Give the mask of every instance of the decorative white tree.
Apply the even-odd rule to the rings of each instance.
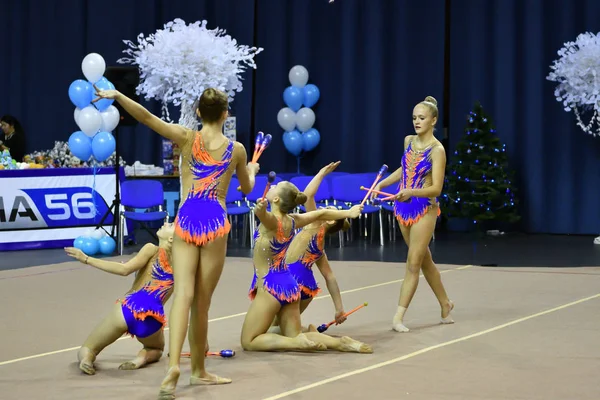
[[[595,35],[588,32],[578,35],[576,42],[566,42],[563,47],[558,51],[559,59],[554,61],[551,67],[552,71],[546,79],[559,83],[554,92],[557,101],[562,102],[566,112],[573,110],[577,120],[577,125],[585,132],[594,136],[600,135],[600,34]],[[594,110],[588,126],[584,124],[581,117],[581,113]],[[594,121],[598,124],[597,128],[593,129]]]
[[[225,29],[216,29],[210,30],[206,28],[207,21],[198,21],[188,25],[180,18],[165,24],[163,28],[146,37],[142,34],[137,35],[137,45],[127,39],[123,41],[129,48],[123,51],[132,57],[119,59],[117,63],[138,65],[140,72],[140,83],[136,89],[137,94],[143,94],[146,100],[153,99],[162,102],[162,118],[171,122],[168,110],[169,103],[180,107],[181,112],[179,124],[192,129],[198,128],[194,105],[205,89],[211,87],[220,89],[228,94],[230,101],[234,100],[235,93],[243,90],[241,74],[249,67],[256,68],[253,57],[264,49],[242,45],[238,45],[236,40],[225,34]]]

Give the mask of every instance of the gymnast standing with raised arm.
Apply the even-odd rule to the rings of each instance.
[[[161,385],[158,399],[173,399],[180,373],[180,357],[191,313],[189,337],[192,373],[189,384],[218,384],[231,383],[230,379],[207,373],[204,366],[208,324],[208,313],[212,296],[221,275],[226,257],[227,241],[230,226],[226,212],[225,201],[231,177],[235,170],[243,192],[247,194],[253,190],[255,176],[259,169],[258,163],[247,163],[246,150],[242,144],[229,140],[223,133],[223,126],[228,114],[228,96],[220,90],[210,88],[205,90],[199,100],[196,112],[202,120],[202,131],[193,131],[183,126],[164,122],[137,103],[115,90],[97,90],[99,97],[115,99],[132,117],[164,137],[174,141],[181,149],[181,175],[182,193],[188,193],[182,200],[175,223],[175,238],[173,244],[174,295],[172,308],[169,317],[169,369]]]

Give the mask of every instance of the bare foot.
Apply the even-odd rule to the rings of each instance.
[[[454,303],[452,301],[448,301],[442,308],[441,313],[441,323],[444,324],[453,324],[454,322],[453,318],[450,315],[450,314],[454,307]]]
[[[339,351],[348,352],[364,353],[368,354],[373,353],[373,351],[370,345],[363,343],[346,336],[343,336],[340,340],[340,346]]]
[[[119,366],[119,370],[135,370],[152,363],[159,361],[162,355],[162,350],[154,349],[142,349],[138,354],[136,358],[130,361],[124,363]]]
[[[232,382],[232,380],[228,378],[225,378],[206,372],[200,374],[200,376],[190,376],[190,385],[216,385],[227,384]]]
[[[310,340],[304,334],[300,334],[294,339],[297,341],[298,345],[298,350],[303,351],[301,350],[310,351],[322,351],[327,350],[327,348],[325,344],[321,343],[317,343]]]
[[[81,371],[88,375],[94,375],[96,371],[93,363],[96,357],[94,353],[89,349],[85,347],[81,347],[78,353],[78,360],[80,361],[79,368]]]
[[[310,324],[308,327],[307,331],[310,332],[318,332],[318,331],[314,324]]]
[[[175,399],[175,393],[176,387],[180,374],[180,370],[178,366],[173,366],[168,370],[166,375],[161,384],[161,387],[159,393],[158,400],[170,400]]]

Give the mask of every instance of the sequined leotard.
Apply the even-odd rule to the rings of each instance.
[[[287,259],[289,271],[294,277],[301,291],[301,299],[307,299],[315,297],[321,290],[318,285],[313,272],[312,267],[324,254],[324,241],[326,226],[321,226],[310,238],[305,246],[305,251],[298,259],[294,260]],[[299,240],[306,240],[303,236],[307,231],[305,227],[294,239],[294,241]]]
[[[166,325],[166,319],[164,311],[164,304],[173,291],[173,273],[166,250],[159,248],[158,252],[152,266],[141,271],[136,280],[144,282],[142,287],[127,294],[121,302],[122,311],[128,328],[128,333],[141,338],[149,336],[161,329]]]
[[[402,173],[398,187],[398,191],[405,189],[421,189],[431,184],[431,173],[432,169],[431,152],[437,142],[435,142],[421,151],[413,149],[413,140],[412,137],[403,155],[401,165],[402,169]],[[399,223],[406,226],[409,226],[417,222],[428,212],[431,207],[437,207],[439,216],[441,212],[437,198],[432,198],[412,197],[409,201],[405,202],[394,201],[394,213]]]
[[[219,201],[217,190],[219,184],[226,172],[232,160],[233,148],[233,141],[228,140],[227,147],[220,160],[215,160],[205,148],[201,134],[197,131],[190,149],[186,153],[192,154],[188,163],[182,162],[182,168],[188,168],[193,178],[193,182],[190,186],[187,197],[180,208],[175,223],[175,233],[187,242],[200,246],[229,233],[230,227],[226,211]]]
[[[267,273],[262,277],[264,289],[277,299],[283,305],[300,299],[300,290],[296,281],[290,272],[285,262],[286,252],[295,233],[295,222],[293,218],[290,233],[286,236],[283,228],[282,221],[278,219],[278,225],[276,234],[270,242],[268,247],[262,248],[258,241],[262,239],[259,230],[260,226],[255,229],[254,236],[255,243],[254,268],[254,274],[249,293],[249,297],[253,300],[256,295],[258,282],[257,267],[257,260],[262,263],[262,258],[266,257],[268,268]]]

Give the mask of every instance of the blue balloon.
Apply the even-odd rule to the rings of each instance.
[[[99,248],[99,244],[97,239],[86,237],[83,242],[81,250],[87,255],[90,256],[94,255],[98,252]]]
[[[285,132],[283,136],[283,140],[285,148],[292,154],[295,156],[301,155],[303,144],[302,140],[302,136],[298,130],[292,130],[294,131]]]
[[[70,86],[68,91],[69,97],[73,104],[78,108],[82,109],[90,105],[93,98],[93,89],[92,85],[88,82],[84,80],[79,79],[72,82]]]
[[[303,97],[304,95],[303,102],[304,106],[309,108],[315,105],[318,101],[320,97],[320,91],[316,85],[312,84],[307,84],[303,89]]]
[[[76,157],[83,161],[88,161],[92,154],[92,139],[86,135],[81,131],[75,131],[70,137],[68,143],[69,149],[72,154]]]
[[[109,158],[115,150],[116,146],[116,142],[112,134],[108,132],[98,132],[94,137],[92,141],[92,150],[94,157],[97,161],[102,162]]]
[[[101,253],[105,255],[109,255],[113,253],[114,252],[116,247],[116,243],[113,238],[109,236],[106,236],[99,240],[99,248]]]
[[[97,88],[103,90],[115,90],[115,86],[103,76],[99,81],[95,83]],[[101,112],[109,108],[113,103],[115,99],[102,99],[94,103],[95,107]]]
[[[302,90],[294,86],[288,86],[284,91],[283,95],[283,99],[286,105],[296,113],[302,106],[303,100],[303,94]]]
[[[317,147],[320,141],[320,133],[314,128],[312,128],[302,134],[303,150],[306,151],[310,151]]]
[[[81,236],[79,236],[74,240],[73,247],[74,247],[81,250],[83,247],[85,241],[85,237]]]

